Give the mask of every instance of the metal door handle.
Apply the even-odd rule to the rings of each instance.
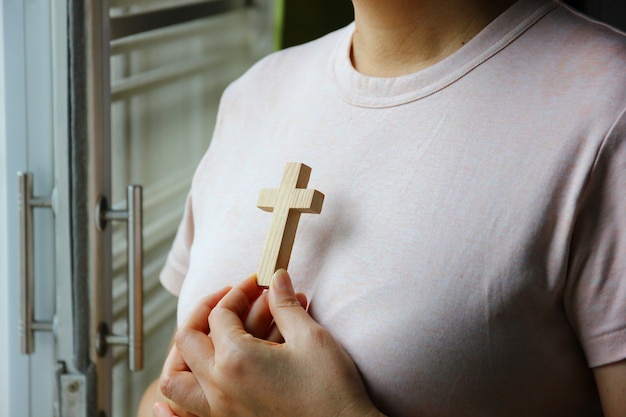
[[[19,223],[19,246],[20,268],[20,297],[21,301],[20,310],[20,349],[22,354],[32,354],[34,350],[34,331],[53,331],[53,322],[34,321],[34,273],[33,226],[33,209],[37,207],[52,208],[51,198],[33,197],[32,192],[33,186],[32,173],[18,172],[18,201]]]
[[[137,185],[129,185],[127,191],[127,210],[107,210],[106,199],[102,198],[98,204],[96,212],[98,227],[101,231],[105,226],[107,221],[127,221],[128,279],[128,333],[124,335],[109,334],[106,326],[101,326],[98,336],[97,344],[99,353],[103,355],[106,351],[108,344],[117,345],[127,345],[129,350],[129,370],[136,371],[143,369],[143,228],[142,187]]]

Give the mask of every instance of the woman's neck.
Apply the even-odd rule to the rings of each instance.
[[[471,39],[494,19],[516,1],[513,0],[353,0],[355,12],[355,27],[351,55],[353,65],[358,71],[367,75],[379,77],[393,77],[412,73],[437,63],[454,52]]]

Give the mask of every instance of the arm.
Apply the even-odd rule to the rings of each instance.
[[[593,369],[605,417],[626,417],[626,360],[599,367]]]

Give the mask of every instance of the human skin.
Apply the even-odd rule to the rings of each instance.
[[[145,392],[140,403],[137,415],[141,417],[154,417],[153,405],[157,403],[163,408],[180,417],[192,417],[196,415],[206,415],[206,402],[199,389],[189,390],[178,396],[178,404],[163,395],[160,386],[162,380],[166,380],[174,372],[185,372],[189,369],[181,358],[174,344],[173,337],[170,349],[164,364],[162,375],[152,382]],[[267,293],[256,285],[256,276],[252,275],[241,283],[240,285],[254,301],[244,319],[244,327],[252,336],[279,343],[283,340],[275,325],[268,306]],[[207,319],[211,311],[224,296],[230,291],[232,287],[227,287],[202,299],[198,306],[198,320],[194,324],[203,328],[208,332],[208,323]],[[307,305],[307,300],[305,294],[299,293],[295,294],[304,309]]]
[[[233,288],[209,313],[210,335],[205,323],[208,307],[199,304],[176,334],[176,362],[166,363],[166,377],[162,379],[161,389],[166,396],[175,403],[194,408],[194,414],[203,417],[250,416],[323,416],[352,417],[383,416],[370,401],[358,370],[349,356],[327,331],[310,317],[296,296],[287,271],[281,270],[276,273],[269,291],[269,310],[284,339],[282,344],[254,337],[245,330],[243,319],[255,296],[254,289],[244,285]],[[155,415],[168,417],[179,415],[164,403],[157,403],[154,408]],[[200,404],[201,391],[209,406],[194,407]]]
[[[138,412],[138,417],[150,417],[155,416],[154,405],[158,403],[157,409],[165,410],[170,415],[175,415],[179,417],[193,417],[197,415],[208,415],[206,401],[200,388],[197,384],[191,389],[185,391],[185,396],[180,399],[183,404],[178,404],[163,395],[160,388],[163,380],[167,380],[173,372],[188,372],[189,369],[182,359],[172,339],[169,352],[163,368],[163,374],[146,389],[140,404]],[[267,293],[256,285],[256,276],[252,275],[237,286],[248,295],[253,302],[243,318],[245,330],[255,337],[277,343],[284,341],[277,328],[273,323],[273,319],[269,310]],[[230,291],[232,287],[227,287],[219,291],[203,298],[195,309],[194,322],[189,324],[209,334],[208,317],[211,311],[224,296]],[[305,294],[299,293],[295,295],[303,308],[307,308],[307,300]]]
[[[463,46],[506,9],[513,4],[516,0],[387,0],[383,2],[376,0],[353,0],[355,25],[351,54],[352,62],[356,70],[366,75],[377,77],[395,77],[413,73],[433,65],[450,55]]]

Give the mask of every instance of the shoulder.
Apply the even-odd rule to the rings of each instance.
[[[275,52],[265,57],[255,64],[244,74],[227,88],[224,96],[232,96],[268,93],[283,89],[290,90],[303,84],[308,80],[324,77],[328,66],[336,49],[343,39],[352,34],[352,24],[310,42]]]
[[[299,45],[287,48],[273,53],[264,58],[251,68],[249,72],[253,74],[257,71],[261,71],[269,67],[274,69],[278,69],[286,65],[289,66],[307,64],[317,61],[319,59],[327,59],[334,50],[338,43],[347,36],[351,36],[353,29],[353,23],[347,26],[330,33],[312,41]]]
[[[566,6],[560,4],[553,12],[549,14],[543,27],[545,37],[543,40],[545,44],[558,48],[557,56],[568,57],[572,60],[585,63],[580,70],[592,70],[600,72],[601,67],[607,72],[615,71],[615,75],[623,75],[626,80],[625,63],[626,65],[626,35],[621,31],[582,14]],[[564,63],[568,62],[567,58]]]
[[[594,125],[605,132],[622,114],[626,106],[626,35],[617,29],[592,19],[566,6],[559,4],[516,41],[517,48],[513,47],[519,73],[533,85],[539,89],[534,92],[550,103],[559,103],[560,111],[570,113],[564,116],[576,119],[576,125],[583,131],[589,131]]]

